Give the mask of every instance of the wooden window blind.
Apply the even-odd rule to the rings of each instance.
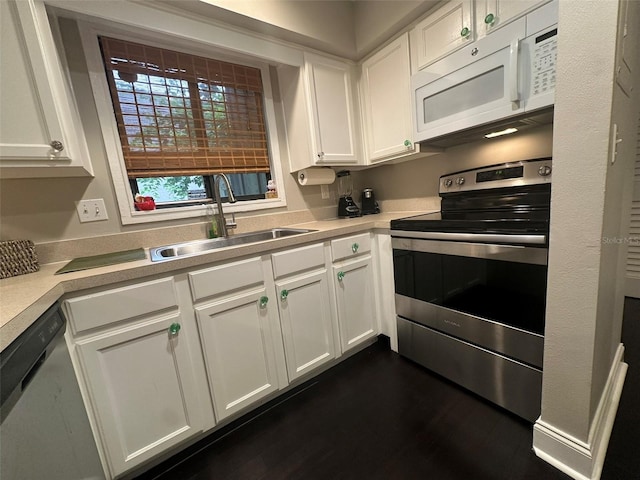
[[[245,173],[268,172],[270,168],[264,111],[261,73],[259,69],[106,37],[99,37],[127,172],[129,178],[167,176],[208,175],[219,173]]]

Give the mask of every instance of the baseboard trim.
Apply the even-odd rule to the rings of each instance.
[[[533,446],[536,455],[576,480],[599,480],[601,475],[607,448],[617,411],[628,366],[623,360],[624,352],[624,347],[621,343],[616,352],[607,381],[592,423],[590,430],[588,442],[586,443],[539,419],[534,426]]]

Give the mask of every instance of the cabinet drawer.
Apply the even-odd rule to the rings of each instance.
[[[205,298],[244,288],[248,288],[265,282],[262,267],[262,261],[260,257],[250,259],[217,266],[188,274],[189,282],[191,288],[193,301],[196,301]]]
[[[178,306],[173,278],[166,278],[158,280],[123,287],[69,299],[64,301],[65,311],[74,332],[77,333],[124,320]]]
[[[317,244],[277,253],[272,255],[272,261],[274,278],[278,279],[284,276],[314,268],[325,266],[324,248],[323,244]]]
[[[371,238],[369,233],[357,235],[338,239],[331,241],[331,248],[333,261],[339,260],[370,252],[371,250]]]

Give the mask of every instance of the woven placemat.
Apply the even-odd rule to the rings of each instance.
[[[39,271],[39,266],[35,246],[31,240],[12,240],[10,241],[0,241],[0,278],[7,278],[11,277]]]
[[[122,263],[145,259],[145,253],[143,248],[139,248],[131,250],[115,252],[100,255],[76,258],[57,271],[56,274],[66,273]]]

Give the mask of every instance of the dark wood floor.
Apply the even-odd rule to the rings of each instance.
[[[514,416],[390,351],[382,342],[358,354],[310,382],[283,401],[274,402],[249,421],[239,421],[193,446],[141,476],[138,480],[329,479],[385,479],[564,480],[568,477],[536,457],[532,450],[532,425]],[[627,357],[630,367],[602,478],[606,480],[640,480],[640,459],[637,448],[640,443],[639,410],[635,408],[640,390],[640,380],[635,370],[640,368],[640,323],[635,322],[635,331],[624,330],[636,346],[627,344]],[[626,310],[640,319],[640,301],[628,303]]]
[[[617,414],[608,449],[601,480],[640,480],[640,319],[640,299],[627,298],[625,304],[622,340],[625,346],[625,362],[629,365]]]

